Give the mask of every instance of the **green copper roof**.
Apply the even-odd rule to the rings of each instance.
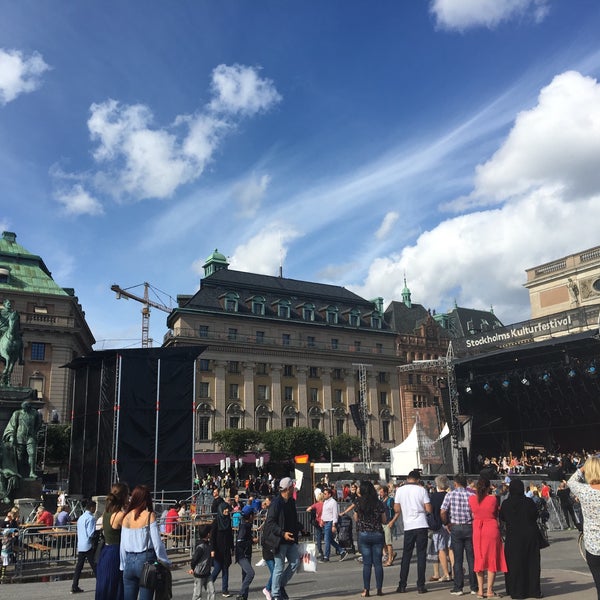
[[[218,252],[218,249],[215,249],[215,250],[212,254],[207,257],[206,262],[206,263],[213,262],[221,262],[225,263],[227,262],[227,258],[222,254]]]
[[[4,231],[0,240],[0,294],[12,291],[53,295],[68,296],[67,292],[60,287],[52,278],[50,272],[40,257],[31,253],[22,246],[16,242],[16,234]]]

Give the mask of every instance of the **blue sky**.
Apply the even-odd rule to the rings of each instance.
[[[600,205],[600,4],[595,0],[437,0],[226,1],[0,1],[0,227],[16,232],[18,242],[43,257],[58,284],[76,289],[100,348],[140,345],[140,304],[115,300],[109,285],[134,286],[145,281],[173,296],[197,291],[204,259],[216,248],[230,258],[232,268],[276,275],[282,260],[285,277],[342,285],[368,298],[399,299],[405,273],[415,301],[441,312],[458,305],[494,310],[505,324],[525,319],[530,315],[524,269],[599,244]],[[154,310],[151,319],[151,336],[158,346],[166,329],[164,313]]]

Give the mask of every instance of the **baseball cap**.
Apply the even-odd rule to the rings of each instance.
[[[291,487],[294,483],[294,482],[291,478],[287,477],[283,478],[282,478],[279,484],[279,489],[281,490],[285,490]]]
[[[246,505],[242,508],[241,513],[243,516],[244,518],[255,513],[254,508],[250,505]]]

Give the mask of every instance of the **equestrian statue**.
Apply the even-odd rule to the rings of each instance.
[[[11,377],[15,364],[23,364],[23,342],[20,327],[20,316],[18,312],[13,309],[10,300],[6,299],[3,302],[3,307],[0,311],[0,357],[4,360],[5,364],[4,369],[0,375],[0,387],[9,387]]]

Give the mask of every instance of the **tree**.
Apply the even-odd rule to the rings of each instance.
[[[349,461],[361,456],[362,447],[362,443],[359,437],[343,433],[333,438],[332,443],[334,460]]]
[[[270,431],[262,435],[265,449],[271,453],[271,459],[275,461],[283,461],[292,459],[296,455],[308,454],[311,461],[320,460],[328,451],[328,440],[324,433],[318,430],[304,427],[287,429]]]
[[[70,447],[71,427],[69,424],[48,424],[46,435],[46,447],[45,460],[46,464],[59,465],[63,465],[68,464],[69,460]]]
[[[262,437],[260,433],[256,431],[248,429],[228,429],[214,433],[213,438],[218,444],[223,452],[232,454],[236,457],[242,457],[246,451],[255,449],[262,441]]]

